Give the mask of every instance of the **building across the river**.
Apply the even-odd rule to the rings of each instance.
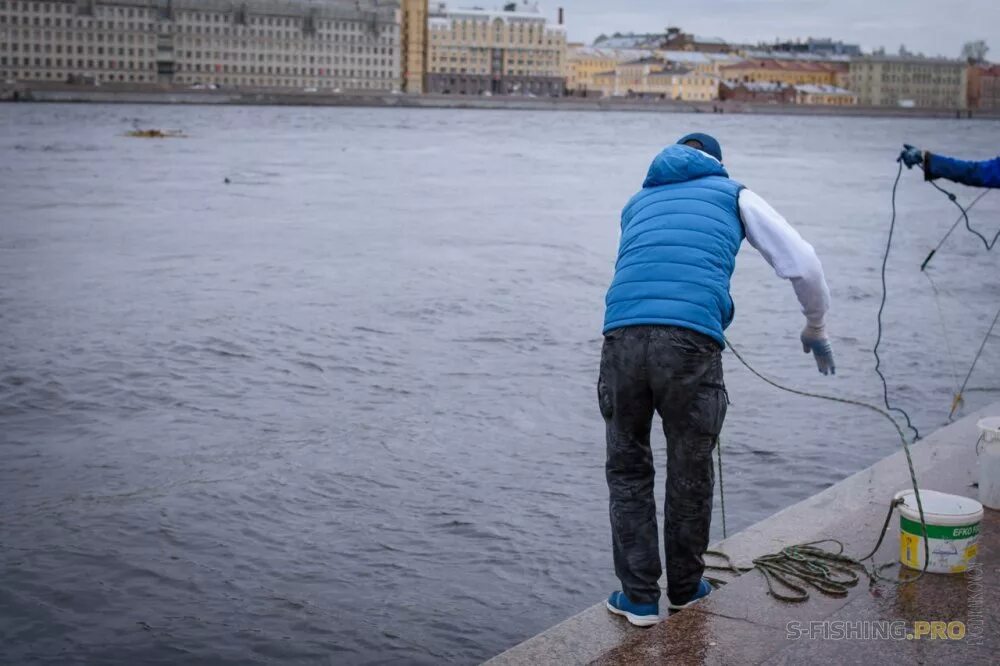
[[[549,22],[535,2],[508,2],[499,10],[451,8],[444,3],[436,3],[431,7],[428,22],[428,46],[426,91],[434,93],[481,95],[485,94],[562,95],[565,87],[566,32],[560,20],[556,23]]]
[[[0,78],[27,81],[65,81],[321,90],[396,91],[401,85],[399,3],[380,0],[0,0]]]
[[[851,90],[857,94],[861,105],[874,106],[897,106],[923,108],[965,108],[967,103],[967,65],[965,61],[907,55],[890,55],[874,54],[851,59],[849,77]]]
[[[721,75],[724,79],[739,82],[753,82],[780,83],[786,85],[815,84],[820,85],[841,85],[846,82],[849,66],[847,62],[767,58],[760,59],[753,58],[721,67]]]
[[[967,75],[968,85],[967,97],[969,109],[996,111],[1000,110],[1000,64],[973,64],[968,67]]]

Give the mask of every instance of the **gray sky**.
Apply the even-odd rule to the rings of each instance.
[[[564,6],[570,40],[590,43],[600,33],[659,31],[668,24],[682,27],[685,31],[700,35],[721,37],[730,41],[756,42],[775,38],[830,37],[860,44],[866,49],[882,46],[894,53],[902,42],[912,51],[958,58],[964,41],[984,39],[991,48],[989,60],[1000,61],[1000,0],[686,0],[682,2],[661,0],[542,0],[544,12],[554,17],[557,7]]]

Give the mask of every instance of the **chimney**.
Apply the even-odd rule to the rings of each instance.
[[[561,6],[558,9],[558,25],[563,25],[564,21],[564,10]]]

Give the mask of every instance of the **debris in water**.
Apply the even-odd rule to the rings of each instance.
[[[136,138],[180,138],[185,136],[181,130],[163,130],[152,128],[150,129],[135,129],[128,132],[128,136]]]

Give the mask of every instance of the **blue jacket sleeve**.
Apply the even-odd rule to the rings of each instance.
[[[965,161],[933,154],[926,152],[925,157],[925,179],[930,180],[942,178],[970,186],[993,188],[1000,188],[1000,157],[983,161]]]

